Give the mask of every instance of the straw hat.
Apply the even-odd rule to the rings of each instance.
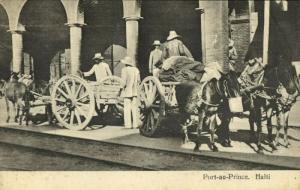
[[[159,40],[155,40],[153,44],[153,46],[160,46],[161,44]]]
[[[182,37],[175,32],[177,31],[171,31],[170,30],[169,35],[167,38],[168,41],[179,37]]]
[[[128,56],[125,57],[125,58],[121,60],[121,64],[122,63],[126,65],[135,66],[132,58]]]
[[[104,58],[101,53],[96,53],[93,58],[93,60],[97,60],[96,59],[100,60],[104,60]]]

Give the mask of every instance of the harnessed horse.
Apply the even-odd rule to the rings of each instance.
[[[12,103],[13,107],[12,111],[13,110],[15,114],[15,122],[17,122],[19,118],[19,123],[21,125],[22,124],[23,116],[25,116],[26,121],[26,125],[28,125],[29,118],[30,102],[29,104],[30,98],[30,92],[28,88],[24,83],[20,82],[18,82],[18,73],[13,72],[9,81],[6,83],[5,88],[5,99],[7,110],[7,118],[6,122],[8,123],[10,120],[10,103]],[[20,113],[19,113],[21,110],[21,116]]]
[[[262,140],[262,113],[264,108],[266,110],[266,114],[268,133],[268,138],[269,144],[273,150],[276,150],[279,143],[279,132],[282,127],[284,128],[284,145],[287,147],[289,144],[287,137],[288,123],[288,118],[290,110],[300,92],[300,87],[299,82],[296,75],[295,68],[291,65],[286,62],[281,58],[278,65],[273,66],[267,66],[264,70],[264,75],[262,83],[266,91],[268,97],[259,95],[261,93],[245,93],[244,98],[245,102],[248,102],[248,106],[246,106],[246,110],[250,111],[249,121],[250,127],[250,141],[257,140],[258,153],[263,153],[263,148],[261,144]],[[273,111],[276,114],[278,122],[276,136],[275,141],[273,141],[272,136],[272,121]],[[257,127],[257,138],[255,138],[254,127],[255,123]],[[283,90],[277,90],[281,88]]]
[[[205,124],[209,126],[210,138],[210,142],[209,146],[212,151],[219,151],[215,144],[215,140],[214,136],[216,127],[219,119],[218,114],[222,111],[222,122],[223,120],[222,126],[229,128],[229,123],[231,116],[229,113],[228,100],[230,98],[239,96],[239,87],[237,77],[234,72],[230,72],[227,74],[223,74],[219,80],[215,79],[215,78],[206,82],[200,84],[198,83],[189,84],[184,83],[176,87],[176,95],[178,102],[179,106],[186,116],[195,115],[196,113],[198,117],[197,126],[197,138],[196,138],[194,150],[198,151],[201,144],[200,139],[202,133],[203,127]],[[187,98],[177,93],[181,91],[186,91],[186,89],[182,90],[187,85],[194,86],[192,89],[195,93],[190,93],[190,97]],[[183,105],[188,101],[195,104],[192,106],[185,106]],[[186,129],[183,129],[185,134],[185,140],[189,139],[188,138]],[[190,123],[190,119],[188,117],[186,124]],[[229,142],[229,132],[226,137]]]

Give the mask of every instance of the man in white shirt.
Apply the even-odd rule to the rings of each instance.
[[[160,70],[159,65],[162,64],[162,51],[159,49],[161,44],[159,40],[155,40],[153,44],[153,45],[155,48],[155,49],[151,51],[149,58],[149,73],[152,74],[154,75],[152,76],[158,77],[159,71]]]
[[[121,63],[125,64],[125,66],[122,70],[121,75],[121,77],[124,82],[124,84],[122,92],[122,97],[124,97],[124,120],[125,128],[137,128],[138,126],[138,107],[137,103],[138,89],[140,81],[140,73],[139,71],[134,65],[132,58],[128,56],[121,60]]]
[[[90,75],[95,74],[97,83],[106,77],[113,75],[112,74],[109,65],[103,61],[104,59],[104,57],[100,54],[102,53],[96,53],[94,57],[93,58],[94,63],[95,63],[91,70],[87,72],[83,72],[84,76],[92,76]]]

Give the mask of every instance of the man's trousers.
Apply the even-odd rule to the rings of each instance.
[[[138,126],[138,112],[137,97],[128,97],[124,98],[124,120],[125,128],[137,128]]]

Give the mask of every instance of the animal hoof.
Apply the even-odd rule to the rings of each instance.
[[[274,141],[273,143],[275,147],[281,146],[280,145],[280,143],[278,141]]]
[[[271,141],[270,146],[274,152],[274,150],[278,150],[277,145],[276,147],[276,143],[272,142]]]
[[[232,141],[225,140],[220,144],[224,147],[232,147],[231,142]]]
[[[200,152],[200,148],[199,150],[200,147],[196,145],[193,150],[195,152]]]
[[[285,142],[284,145],[285,148],[288,148],[292,145],[288,142]]]
[[[213,152],[218,152],[219,151],[217,147],[213,147]]]
[[[262,148],[260,147],[259,146],[257,153],[260,154],[264,154],[264,152]]]
[[[210,146],[210,149],[214,152],[218,152],[218,150],[217,146],[213,144],[213,145]]]
[[[188,139],[185,139],[183,140],[183,144],[187,144],[191,142],[191,140],[187,138]]]

